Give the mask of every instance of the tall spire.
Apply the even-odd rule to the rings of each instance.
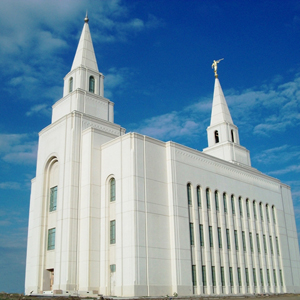
[[[89,69],[94,71],[99,72],[94,50],[90,32],[88,22],[89,21],[87,13],[86,12],[86,16],[84,20],[85,21],[80,39],[72,65],[71,71],[77,68],[78,67],[83,66]]]

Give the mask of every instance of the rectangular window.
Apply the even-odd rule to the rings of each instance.
[[[213,247],[213,239],[212,226],[209,226],[209,235],[210,247]]]
[[[270,238],[270,247],[271,253],[273,256],[274,252],[273,254],[273,249],[272,236],[268,237]]]
[[[222,248],[222,238],[221,231],[221,227],[218,227],[218,236],[219,248]]]
[[[219,201],[218,192],[215,192],[215,200],[216,210],[219,211]]]
[[[50,188],[50,204],[49,211],[51,212],[56,210],[57,206],[57,186]]]
[[[280,270],[280,278],[281,286],[283,286],[283,280],[282,271],[280,268],[279,272]]]
[[[110,181],[110,202],[111,202],[115,201],[116,197],[115,192],[115,185],[116,187],[115,183],[115,179],[113,177]]]
[[[224,209],[224,213],[228,212],[227,211],[227,202],[226,195],[224,192],[223,197],[223,201]]]
[[[243,199],[239,198],[239,205],[240,215],[242,218],[243,215],[242,204],[242,200]]]
[[[230,285],[233,286],[234,286],[233,278],[232,267],[229,267],[230,282]]]
[[[229,229],[226,229],[226,233],[227,243],[227,249],[230,249],[230,238]]]
[[[221,266],[221,282],[222,286],[225,286],[225,278],[224,271],[224,267]]]
[[[245,233],[246,232],[242,231],[242,238],[243,246],[243,250],[246,251],[246,246]]]
[[[256,272],[255,268],[253,268],[253,275],[254,285],[256,288],[257,285]]]
[[[247,287],[249,287],[249,275],[248,268],[245,268],[246,282]]]
[[[192,276],[193,286],[197,286],[196,270],[196,265],[192,265]]]
[[[267,250],[266,239],[265,235],[263,235],[263,239],[264,247],[265,254],[267,254]]]
[[[207,209],[210,209],[210,193],[209,189],[206,189],[206,197],[207,205]]]
[[[206,265],[202,266],[202,281],[204,288],[207,284],[206,277],[206,266],[204,266]]]
[[[238,239],[237,230],[234,230],[235,245],[236,250],[238,251],[239,250],[238,243]]]
[[[116,222],[115,220],[111,220],[110,223],[110,244],[115,244],[116,242]]]
[[[270,286],[270,276],[269,269],[267,269],[267,276],[268,286]]]
[[[241,273],[240,267],[237,268],[238,278],[238,283],[240,287],[242,286]]]
[[[204,246],[204,239],[203,230],[203,226],[201,223],[199,227],[201,228],[199,228],[200,232],[200,246]]]
[[[110,269],[111,273],[116,272],[116,265],[115,264],[111,264],[110,267]]]
[[[52,228],[48,230],[48,241],[47,250],[51,250],[55,249],[55,240],[56,228]]]
[[[198,207],[201,207],[201,190],[199,185],[197,188],[197,201]]]
[[[213,286],[216,286],[216,281],[215,270],[215,266],[210,267],[212,268],[212,280]]]
[[[263,270],[261,268],[260,270],[260,276],[261,282],[261,286],[264,286],[263,274]]]
[[[276,271],[277,270],[273,269],[274,283],[276,287],[277,285],[276,272]]]
[[[276,244],[277,250],[277,254],[280,255],[279,246],[278,236],[277,238],[276,236]]]
[[[257,248],[259,254],[260,252],[260,247],[259,234],[256,234],[257,242]]]
[[[250,214],[249,205],[249,200],[247,200],[246,203],[247,217],[250,218]]]
[[[232,210],[232,214],[235,215],[235,209],[234,196],[231,196],[231,200]]]
[[[250,231],[249,235],[250,243],[250,247],[252,253],[253,251],[253,245],[252,234]]]
[[[190,223],[190,244],[193,245],[194,245],[194,230],[193,223]]]

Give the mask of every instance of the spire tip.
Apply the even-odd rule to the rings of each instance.
[[[86,15],[84,20],[86,24],[87,23],[89,22],[88,13],[86,10]]]

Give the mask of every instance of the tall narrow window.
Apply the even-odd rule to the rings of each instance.
[[[116,272],[116,264],[111,264],[110,267],[111,274],[112,273]]]
[[[270,242],[270,247],[271,253],[273,256],[274,252],[273,254],[273,249],[272,236],[269,236]]]
[[[57,186],[50,188],[50,204],[49,211],[51,212],[56,210],[57,206]]]
[[[243,246],[243,250],[246,251],[246,244],[245,233],[246,232],[242,231],[242,238]]]
[[[239,208],[241,218],[243,215],[242,204],[242,200],[240,196],[239,198]]]
[[[231,199],[232,212],[233,216],[235,213],[235,208],[234,197],[232,194]]]
[[[227,210],[227,200],[226,193],[223,194],[223,199],[224,211],[226,214]]]
[[[252,253],[253,251],[253,245],[252,234],[250,231],[249,235],[250,243],[250,247]]]
[[[197,186],[197,201],[198,207],[201,207],[201,190],[200,186]]]
[[[270,222],[269,213],[269,207],[270,206],[266,205],[266,209],[267,221]]]
[[[230,236],[229,229],[226,229],[226,233],[227,245],[227,249],[230,249]]]
[[[229,267],[230,282],[230,285],[233,286],[234,286],[233,275],[232,271],[232,267]]]
[[[241,270],[239,266],[237,269],[238,277],[238,283],[241,288],[242,285],[241,274]]]
[[[248,200],[247,198],[246,203],[247,217],[250,218],[250,214],[249,203],[249,198]]]
[[[276,237],[276,242],[277,254],[280,255],[279,244],[278,237]]]
[[[268,286],[270,286],[270,276],[269,269],[267,269],[267,276]]]
[[[259,234],[256,234],[257,242],[257,248],[259,254],[260,252],[260,245]]]
[[[277,286],[276,272],[275,268],[274,270],[273,268],[274,283],[275,286]]]
[[[204,264],[202,267],[202,282],[204,287],[206,287],[207,283],[206,278],[206,267]]]
[[[283,286],[283,280],[282,271],[280,268],[279,272],[280,270],[280,278],[281,286]]]
[[[213,286],[216,286],[216,281],[215,270],[215,266],[210,267],[212,268],[212,280]]]
[[[246,282],[247,287],[249,287],[249,275],[248,268],[245,268]]]
[[[231,137],[233,143],[234,141],[234,132],[235,131],[231,130]]]
[[[95,80],[93,76],[90,76],[89,81],[89,92],[94,93],[95,91]]]
[[[260,211],[261,221],[263,221],[263,215],[262,204],[261,201],[259,205]]]
[[[193,286],[197,286],[197,282],[196,271],[196,265],[192,265],[192,276]]]
[[[275,211],[275,207],[273,206],[272,206],[272,211],[273,221],[275,225],[276,223]]]
[[[212,226],[209,226],[209,235],[210,247],[213,247],[213,237]]]
[[[218,191],[215,191],[215,200],[216,210],[219,211],[219,202]]]
[[[203,230],[203,226],[201,223],[199,227],[201,228],[199,228],[200,232],[200,245],[203,246],[204,246],[204,239]]]
[[[189,182],[187,185],[187,191],[188,205],[192,205],[191,189],[191,185]]]
[[[111,202],[115,201],[116,197],[115,199],[115,179],[113,178],[111,178],[110,183],[110,202]]]
[[[256,269],[254,267],[253,269],[253,278],[255,288],[257,285],[256,273]]]
[[[73,78],[72,76],[69,80],[69,92],[72,92],[73,90]]]
[[[222,286],[225,286],[225,281],[224,268],[225,267],[221,266],[221,282]]]
[[[235,245],[236,250],[238,251],[239,250],[238,243],[238,239],[237,230],[234,230]]]
[[[253,210],[255,221],[257,219],[256,208],[256,204],[254,200],[253,205]]]
[[[214,132],[215,138],[215,143],[219,143],[219,134],[217,130]]]
[[[260,268],[260,276],[261,282],[261,286],[264,286],[263,271],[262,268],[261,270]]]
[[[206,197],[207,205],[207,209],[210,209],[210,192],[208,188],[206,190]]]
[[[190,223],[190,244],[193,245],[194,245],[194,230],[193,223]]]
[[[266,239],[265,235],[263,235],[263,241],[265,254],[267,254],[267,250]]]
[[[221,227],[218,227],[218,238],[219,248],[222,248],[222,240],[221,231]]]
[[[55,249],[55,240],[56,228],[52,228],[48,230],[48,241],[47,250],[51,250]]]
[[[115,220],[111,220],[110,223],[110,244],[115,244],[116,242],[116,222]]]

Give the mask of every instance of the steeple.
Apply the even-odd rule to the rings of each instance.
[[[234,124],[232,120],[230,112],[228,108],[226,100],[220,84],[216,70],[217,68],[217,64],[220,60],[218,61],[214,61],[213,66],[215,70],[215,80],[211,119],[210,125],[207,129],[208,143],[208,147],[203,150],[203,152],[216,157],[235,163],[240,163],[246,165],[251,166],[250,157],[249,151],[245,148],[240,145],[238,129]]]

